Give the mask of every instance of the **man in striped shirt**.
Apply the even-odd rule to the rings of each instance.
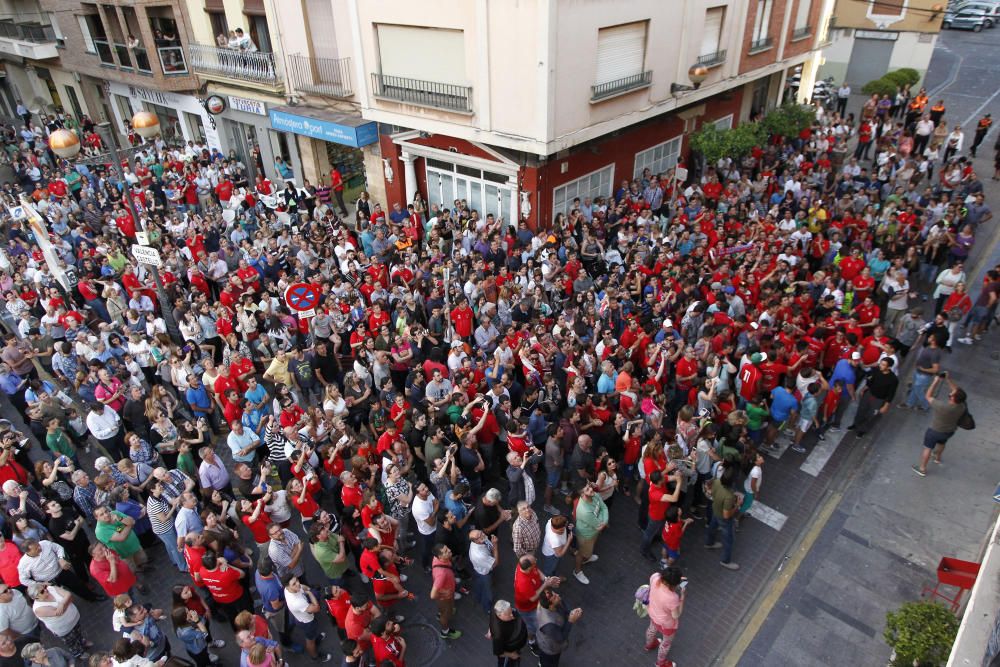
[[[280,579],[289,573],[294,574],[301,581],[305,572],[301,559],[303,552],[303,546],[299,537],[289,530],[282,528],[279,524],[273,523],[268,526],[268,534],[271,540],[268,547],[268,554],[275,567],[275,572]]]
[[[150,493],[146,502],[146,509],[154,534],[162,541],[171,561],[180,572],[188,572],[187,565],[182,556],[183,542],[179,539],[175,528],[174,515],[180,500],[173,503],[164,495],[164,484],[157,479],[149,488]]]

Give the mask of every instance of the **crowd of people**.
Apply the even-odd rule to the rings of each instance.
[[[5,134],[16,177],[2,186],[9,204],[24,196],[45,216],[58,267],[51,267],[26,221],[4,216],[3,316],[11,331],[0,353],[0,385],[26,426],[0,421],[0,476],[5,506],[0,526],[0,665],[107,665],[212,664],[227,641],[239,645],[241,667],[269,667],[287,660],[331,661],[334,630],[345,665],[405,665],[405,612],[417,597],[433,601],[444,642],[483,642],[452,627],[456,616],[484,615],[497,664],[513,667],[530,651],[544,667],[558,664],[582,615],[598,555],[635,549],[655,571],[636,605],[650,619],[644,647],[665,667],[685,604],[684,561],[718,550],[719,576],[738,577],[736,530],[763,489],[764,452],[787,440],[796,456],[843,427],[864,438],[892,408],[935,411],[917,475],[940,458],[964,411],[965,393],[941,374],[953,343],[979,341],[996,314],[1000,272],[991,269],[981,285],[970,285],[965,264],[991,214],[971,161],[958,150],[944,160],[906,148],[923,120],[888,124],[871,138],[873,160],[849,147],[871,131],[868,104],[859,122],[828,112],[795,137],[774,137],[741,160],[722,159],[674,190],[673,171],[645,172],[605,196],[577,200],[544,231],[482,215],[460,199],[450,209],[418,200],[386,210],[363,193],[347,216],[341,191],[303,182],[271,183],[259,168],[253,185],[238,158],[157,142],[122,170],[80,167],[48,155],[46,126]],[[112,600],[113,645],[92,646],[80,617],[105,597]],[[284,292],[299,281],[318,287],[322,302],[308,319],[289,309]],[[162,257],[162,290],[129,251],[141,230]],[[632,512],[643,533],[636,543],[603,543],[614,504],[616,520]],[[190,576],[171,591],[171,609],[142,603],[168,567]],[[897,374],[906,355],[917,355],[911,389]],[[683,537],[694,521],[704,524],[700,553]],[[512,600],[498,595],[513,581]]]

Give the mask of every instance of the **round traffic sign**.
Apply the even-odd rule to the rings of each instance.
[[[296,311],[306,311],[317,307],[320,300],[320,291],[318,287],[308,283],[295,283],[288,287],[285,294],[286,303],[292,309]]]

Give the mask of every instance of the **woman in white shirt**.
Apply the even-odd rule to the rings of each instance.
[[[29,596],[34,600],[32,608],[34,613],[51,633],[62,640],[77,659],[81,659],[92,644],[84,638],[79,624],[80,616],[78,609],[73,603],[70,592],[52,584],[36,584],[29,585]]]
[[[569,549],[575,536],[571,533],[572,526],[565,516],[558,515],[551,518],[546,524],[544,537],[541,546],[542,556],[540,567],[545,576],[553,576],[556,571],[561,558]]]

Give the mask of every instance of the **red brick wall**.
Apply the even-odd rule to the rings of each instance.
[[[403,162],[399,158],[401,153],[400,147],[393,142],[391,136],[386,134],[379,134],[379,141],[382,158],[388,159],[394,175],[391,184],[383,178],[386,191],[386,202],[380,202],[387,211],[391,208],[391,202],[405,202],[405,178]]]
[[[768,27],[768,36],[773,40],[773,46],[769,49],[753,55],[749,55],[750,45],[754,38],[754,28],[757,12],[760,7],[760,0],[743,0],[750,3],[747,14],[747,22],[741,49],[741,60],[739,70],[741,74],[767,65],[776,62],[784,14],[792,5],[795,0],[774,0],[772,5],[770,21]],[[819,5],[821,0],[815,0],[815,4]]]

